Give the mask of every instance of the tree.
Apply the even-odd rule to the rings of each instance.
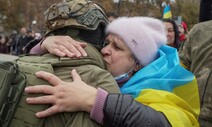
[[[43,31],[45,25],[44,22],[44,12],[48,7],[54,3],[57,3],[63,1],[61,0],[0,0],[0,26],[3,26],[4,30],[10,32],[8,31],[15,30],[19,30],[22,26],[26,26],[28,28],[32,28],[39,32]],[[104,7],[106,11],[111,11],[117,12],[119,9],[119,15],[122,16],[149,16],[158,18],[162,18],[163,11],[162,2],[166,1],[164,2],[170,3],[170,0],[156,0],[154,4],[151,4],[147,2],[149,0],[134,0],[134,2],[130,2],[127,0],[122,0],[119,5],[119,7],[117,4],[113,3],[113,0],[92,0],[103,6],[103,9]],[[175,0],[176,2],[171,4],[171,9],[173,16],[182,16],[184,21],[186,21],[190,27],[198,22],[198,20],[199,4],[188,2],[183,2],[186,0]],[[33,26],[32,22],[33,20],[37,21],[36,26]]]
[[[172,5],[172,14],[175,16],[182,16],[182,20],[186,22],[189,28],[192,28],[194,24],[195,25],[197,22],[198,24],[199,14],[199,3],[194,3],[189,1],[177,0],[176,1],[176,3]]]
[[[0,25],[4,27],[5,32],[8,32],[12,30],[17,30],[17,31],[23,26],[27,27],[29,30],[32,26],[32,21],[35,20],[37,21],[38,29],[42,29],[44,25],[44,17],[43,13],[51,4],[56,3],[62,1],[60,0],[18,0],[0,0]]]

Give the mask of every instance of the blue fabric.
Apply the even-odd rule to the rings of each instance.
[[[170,6],[171,5],[166,5],[164,9],[164,12],[163,13],[165,14],[171,11]]]
[[[140,92],[145,89],[151,89],[162,90],[172,92],[176,87],[184,85],[194,80],[194,75],[190,72],[183,68],[180,64],[178,54],[176,49],[165,45],[161,46],[158,52],[158,58],[150,64],[146,66],[134,74],[120,89],[123,94],[131,94],[134,98],[138,97]]]
[[[163,12],[163,18],[172,18],[171,10],[170,5],[166,5]]]

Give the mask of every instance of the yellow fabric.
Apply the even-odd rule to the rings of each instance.
[[[186,69],[188,70],[189,69],[186,65],[181,62],[180,61],[180,65]]]
[[[179,87],[174,89],[173,93],[165,91],[160,90],[148,89],[143,90],[140,94],[135,100],[136,100],[141,103],[149,106],[158,111],[161,111],[167,118],[170,123],[173,127],[199,127],[199,122],[198,124],[197,118],[200,112],[199,98],[197,86],[196,84],[195,86],[196,80],[193,80],[193,81],[185,85]],[[183,89],[190,89],[190,91],[186,90]]]
[[[165,19],[172,18],[172,16],[171,12],[167,12],[167,13],[163,15],[164,20]]]

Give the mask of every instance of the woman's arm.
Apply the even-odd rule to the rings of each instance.
[[[48,52],[55,55],[63,57],[63,56],[74,57],[80,57],[87,56],[87,54],[83,48],[87,47],[86,46],[86,43],[79,42],[72,39],[71,37],[67,36],[50,36],[43,39],[35,46],[33,45],[27,48],[30,54],[40,54]],[[33,46],[35,47],[32,47]]]
[[[42,39],[35,39],[31,41],[24,47],[24,53],[27,54],[34,54],[34,52],[30,53],[30,50],[32,50],[32,48],[36,46]]]
[[[61,79],[50,73],[41,71],[36,73],[36,76],[45,80],[49,82],[52,86],[46,85],[39,85],[27,87],[25,88],[25,92],[30,93],[43,93],[47,95],[33,98],[28,98],[26,99],[27,103],[32,104],[52,104],[52,106],[44,111],[43,111],[36,113],[37,118],[38,117],[44,117],[52,115],[61,112],[70,112],[81,111],[85,111],[89,113],[91,112],[95,99],[96,99],[97,89],[86,84],[82,81],[80,76],[77,73],[75,69],[72,72],[73,82],[65,82],[61,80]]]
[[[104,115],[103,126],[106,127],[171,127],[171,126],[166,118],[163,114],[163,113],[157,111],[148,106],[146,106],[134,100],[131,96],[132,95],[118,94],[109,94],[105,103],[104,111]]]
[[[140,103],[135,101],[130,95],[116,94],[109,94],[102,89],[96,89],[86,84],[82,81],[80,77],[74,69],[72,72],[73,82],[63,82],[57,77],[52,74],[45,72],[41,72],[35,73],[38,77],[48,81],[52,86],[45,85],[31,86],[26,88],[25,91],[28,93],[43,93],[48,95],[34,98],[27,98],[27,103],[32,104],[52,104],[52,107],[44,111],[39,112],[35,115],[38,117],[45,117],[56,113],[65,112],[85,111],[90,113],[90,117],[96,121],[104,126],[108,126],[113,127],[111,126],[122,127],[124,126],[129,127],[137,127],[144,126],[159,127],[163,126],[164,127],[170,127],[169,123],[164,115],[160,112],[158,112],[151,108]]]

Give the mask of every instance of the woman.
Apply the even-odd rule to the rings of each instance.
[[[168,45],[177,49],[179,48],[179,43],[180,45],[179,38],[179,34],[178,27],[174,20],[170,19],[162,19],[162,20],[164,23],[167,34],[167,45]]]
[[[187,38],[188,30],[188,28],[185,22],[182,21],[181,24],[178,25],[179,37],[180,44],[179,47],[179,52],[181,50]]]
[[[180,44],[185,42],[187,34],[188,34],[188,28],[185,22],[182,21],[181,24],[178,25],[179,36]]]
[[[31,104],[50,103],[54,105],[46,110],[35,114],[39,117],[42,117],[54,114],[54,113],[68,111],[85,111],[90,113],[91,118],[102,124],[104,126],[128,126],[132,127],[137,126],[147,126],[162,127],[171,126],[175,127],[186,126],[199,126],[197,120],[199,112],[199,97],[194,75],[180,66],[178,55],[176,49],[166,46],[165,47],[166,39],[165,29],[162,22],[156,19],[144,17],[134,17],[132,18],[119,18],[113,21],[107,28],[106,32],[108,35],[106,39],[106,46],[101,51],[107,67],[107,69],[114,77],[118,83],[123,94],[109,94],[101,88],[96,89],[89,86],[82,81],[74,69],[72,72],[74,82],[70,83],[64,82],[53,75],[45,72],[38,72],[37,76],[50,82],[55,87],[45,86],[39,86],[29,87],[24,90],[28,93],[44,93],[49,95],[36,98],[27,98],[27,102]],[[57,92],[62,90],[64,92]]]
[[[2,36],[4,37],[0,37],[0,53],[9,54],[10,52],[9,40],[8,36]]]

